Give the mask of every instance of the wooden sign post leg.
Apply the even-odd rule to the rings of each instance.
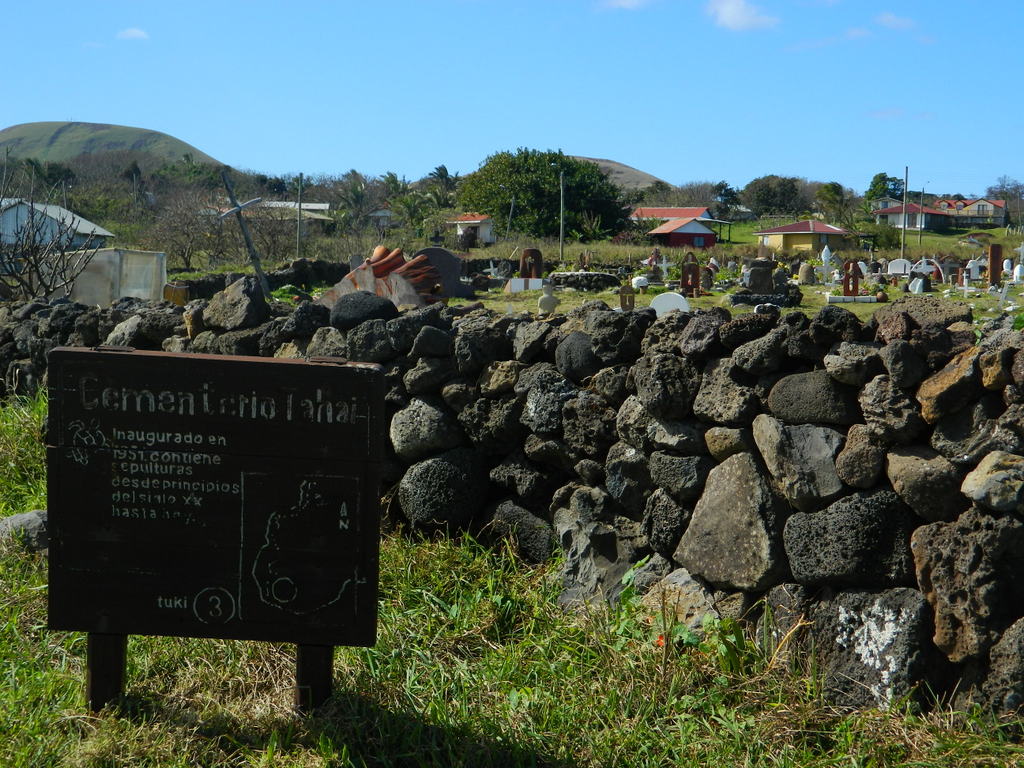
[[[333,675],[333,660],[334,646],[326,646],[298,644],[296,656],[296,673],[295,706],[299,712],[310,712],[326,702],[332,693]]]
[[[123,692],[126,668],[126,648],[127,636],[118,634],[87,633],[87,652],[86,695],[90,712],[98,712],[121,696]]]

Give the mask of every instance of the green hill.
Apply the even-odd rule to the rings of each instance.
[[[133,127],[81,122],[37,122],[16,125],[0,130],[0,153],[9,148],[12,156],[19,158],[34,158],[42,161],[66,162],[82,155],[114,151],[140,152],[140,158],[149,158],[149,163],[180,160],[185,154],[190,154],[195,162],[219,165],[218,161],[189,144],[161,132]]]
[[[628,191],[645,188],[661,179],[652,175],[629,166],[612,160],[579,156],[572,156],[578,160],[592,162],[607,172],[610,180],[621,188]]]

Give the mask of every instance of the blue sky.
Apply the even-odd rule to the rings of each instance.
[[[1002,174],[1024,180],[1018,137],[1024,130],[1023,101],[1017,92],[1024,1],[848,0],[397,0],[284,3],[121,0],[52,0],[48,4],[4,3],[4,44],[8,69],[0,111],[0,126],[43,120],[74,120],[146,127],[175,135],[231,166],[273,173],[341,173],[351,168],[376,175],[390,170],[414,180],[442,163],[452,172],[472,173],[490,153],[522,146],[617,160],[675,183],[724,179],[737,187],[768,172],[838,182],[862,192],[878,170],[900,177],[909,164],[911,189],[979,195]]]

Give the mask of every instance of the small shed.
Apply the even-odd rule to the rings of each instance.
[[[109,306],[120,298],[128,296],[156,302],[163,298],[163,287],[167,281],[166,258],[165,253],[112,248],[97,250],[83,272],[76,278],[70,296],[75,301],[88,305]]]
[[[460,240],[465,239],[475,244],[492,244],[497,241],[494,232],[494,223],[491,217],[480,213],[468,212],[448,221],[448,225],[456,225],[456,235]]]
[[[754,232],[759,243],[775,250],[795,252],[800,251],[818,252],[827,245],[833,251],[840,249],[853,234],[848,230],[816,220],[805,220],[794,223]]]
[[[695,218],[681,218],[670,220],[647,233],[654,238],[661,244],[667,247],[696,248],[709,248],[714,246],[717,241],[716,233]]]

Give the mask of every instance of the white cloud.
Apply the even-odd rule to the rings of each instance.
[[[845,35],[846,39],[861,39],[870,36],[870,31],[863,27],[851,27],[846,30]]]
[[[901,17],[887,11],[880,14],[876,17],[875,21],[880,25],[887,28],[897,30],[903,30],[911,28],[915,26],[914,20],[905,17]]]
[[[604,0],[603,7],[627,10],[636,10],[649,4],[652,0]]]
[[[139,28],[127,28],[120,31],[116,34],[117,39],[128,40],[148,40],[149,36],[147,32]]]
[[[763,14],[759,8],[753,5],[746,0],[708,0],[706,10],[713,18],[716,25],[732,30],[741,30],[772,27],[778,23],[778,18]]]

